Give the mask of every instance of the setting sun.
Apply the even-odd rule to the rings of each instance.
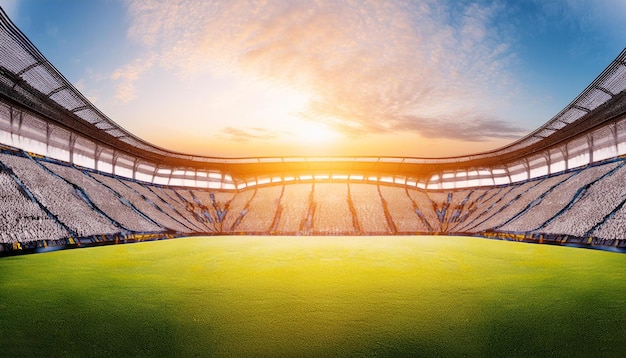
[[[302,122],[295,131],[295,139],[303,143],[315,144],[322,143],[328,143],[339,138],[340,134],[334,131],[327,126],[322,124],[313,123],[307,122]]]

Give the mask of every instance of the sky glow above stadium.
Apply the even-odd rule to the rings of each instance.
[[[338,2],[334,1],[160,1],[0,0],[2,8],[58,70],[109,117],[141,138],[168,149],[211,156],[374,155],[435,157],[468,154],[496,148],[519,138],[550,119],[588,85],[624,47],[626,4],[621,0],[587,1],[369,1]]]

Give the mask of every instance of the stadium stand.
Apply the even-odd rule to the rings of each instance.
[[[414,207],[417,214],[420,219],[428,229],[429,232],[440,232],[441,223],[437,214],[436,209],[437,203],[432,202],[425,191],[419,190],[408,190],[409,196],[413,202]]]
[[[623,247],[626,194],[623,184],[626,179],[626,159],[620,158],[546,177],[498,187],[429,192],[424,190],[391,184],[387,185],[349,182],[316,182],[270,185],[239,191],[219,191],[159,186],[78,169],[65,163],[30,155],[20,151],[5,151],[0,156],[0,180],[4,205],[0,222],[2,251],[8,252],[32,242],[62,245],[69,245],[66,239],[74,238],[74,244],[95,242],[80,240],[86,237],[103,236],[105,241],[136,234],[185,235],[193,234],[336,235],[373,235],[429,233],[458,233],[519,239],[520,235],[528,241],[557,239],[561,242]]]
[[[622,240],[626,239],[626,212],[623,203],[614,209],[604,221],[590,232],[590,237],[594,237],[608,239],[615,239]]]
[[[280,211],[280,218],[276,227],[274,233],[303,234],[307,225],[306,221],[311,207],[312,184],[296,184],[286,185],[281,200],[279,209]]]
[[[516,198],[520,196],[537,182],[526,182],[521,184],[513,185],[507,190],[500,191],[490,199],[490,205],[486,206],[482,205],[478,206],[478,210],[479,214],[467,221],[465,226],[459,228],[460,232],[473,232],[477,226],[489,221],[492,216],[496,214]]]
[[[205,206],[195,201],[189,201],[182,197],[179,192],[162,188],[151,186],[147,184],[143,184],[143,186],[150,190],[162,200],[168,203],[175,210],[179,213],[187,213],[193,216],[198,224],[197,225],[204,231],[211,232],[215,232],[214,221],[209,212],[209,209]],[[186,190],[182,190],[183,194]],[[184,216],[186,214],[180,214]]]
[[[17,175],[25,187],[29,189],[35,200],[49,210],[51,214],[68,228],[75,238],[94,235],[115,233],[121,231],[108,218],[95,211],[89,198],[84,194],[60,178],[53,175],[32,158],[4,154],[0,153],[0,161]]]
[[[568,205],[576,200],[584,193],[583,188],[595,181],[615,168],[619,164],[615,163],[609,163],[604,165],[592,167],[573,174],[566,180],[558,185],[550,192],[546,194],[536,206],[497,229],[508,232],[523,232],[529,230],[538,231],[547,224],[558,217],[560,213],[564,212],[568,209]]]
[[[248,190],[234,196],[229,202],[225,203],[224,208],[225,215],[220,226],[220,232],[237,232],[236,228],[247,213],[250,200],[255,196],[257,189]]]
[[[362,233],[381,235],[386,235],[394,232],[389,228],[389,224],[387,221],[383,204],[377,186],[366,184],[356,183],[349,183],[349,189],[350,197],[354,207],[359,228]]]
[[[445,158],[360,157],[299,158],[287,157],[259,158],[219,158],[178,153],[149,144],[123,129],[97,109],[53,66],[0,9],[0,211],[0,254],[28,252],[47,246],[71,247],[212,234],[318,235],[459,234],[520,241],[566,244],[626,251],[626,49],[569,105],[532,133],[498,150],[468,156]]]
[[[497,227],[505,224],[510,220],[519,215],[523,214],[528,206],[543,195],[549,192],[554,186],[567,179],[572,174],[570,173],[539,180],[519,186],[520,190],[515,196],[510,195],[506,198],[511,200],[505,203],[489,216],[489,218],[472,229],[480,232],[488,230],[493,230]]]
[[[460,192],[454,193],[453,199],[455,199],[451,207],[450,214],[446,223],[448,230],[453,227],[466,218],[476,206],[474,201],[480,200],[488,191],[484,189],[477,189],[475,190],[465,190]],[[464,198],[460,202],[459,201],[460,198]]]
[[[132,189],[124,181],[104,175],[95,173],[89,175],[114,192],[132,206],[139,213],[145,217],[149,218],[158,225],[164,228],[180,232],[192,232],[192,230],[177,221],[170,216],[160,207]]]
[[[313,187],[313,211],[313,224],[312,229],[314,234],[323,235],[354,235],[358,234],[358,230],[355,226],[356,219],[353,214],[348,198],[348,185],[345,183],[326,183],[315,183]]]
[[[467,205],[467,210],[464,214],[460,216],[458,222],[449,229],[453,232],[466,232],[466,227],[472,223],[484,214],[486,215],[495,204],[505,195],[511,190],[513,189],[513,185],[508,187],[494,188],[487,191],[475,199]]]
[[[626,196],[626,168],[622,165],[617,170],[609,172],[599,180],[590,186],[580,198],[566,211],[543,228],[542,232],[557,234],[563,234],[580,237],[590,235],[593,230],[598,224],[602,224],[605,218],[616,208],[621,205]]]
[[[53,239],[62,239],[69,236],[69,232],[65,229],[36,203],[35,199],[30,197],[20,186],[12,176],[8,173],[7,169],[0,165],[0,201],[2,212],[0,219],[0,242],[6,244],[23,243],[36,240]]]
[[[248,212],[242,219],[237,229],[240,231],[251,233],[256,232],[265,234],[271,231],[272,225],[276,220],[277,222],[278,209],[284,186],[273,186],[257,190],[256,193],[250,202],[247,208]]]
[[[164,189],[169,195],[170,193],[170,198],[177,198],[187,205],[194,206],[194,205],[198,204],[191,192],[188,190],[183,189],[181,190],[172,190]]]
[[[423,233],[427,233],[429,232],[428,228],[419,217],[416,212],[416,208],[407,192],[406,188],[390,186],[379,186],[381,194],[387,204],[388,210],[391,214],[398,234],[402,233],[406,234]]]
[[[200,190],[192,190],[191,193],[201,204],[201,210],[202,214],[212,224],[213,231],[217,232],[221,232],[221,224],[223,221],[226,214],[226,203],[229,203],[233,199],[234,193],[232,192],[208,192]]]
[[[140,215],[129,206],[111,191],[92,178],[86,175],[79,170],[72,167],[46,162],[41,163],[51,171],[75,186],[81,188],[97,208],[110,218],[121,225],[125,230],[140,232],[161,232],[163,229],[156,225],[151,221]]]
[[[198,225],[201,221],[201,218],[192,216],[186,216],[176,209],[173,204],[171,204],[163,199],[147,188],[135,182],[129,181],[125,181],[126,184],[149,202],[153,203],[164,213],[181,224],[195,232],[202,232],[207,231],[207,227],[202,227]]]

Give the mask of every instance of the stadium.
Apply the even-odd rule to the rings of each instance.
[[[180,153],[155,146],[123,129],[97,108],[58,71],[4,13],[0,12],[0,187],[0,267],[2,344],[10,356],[68,355],[114,356],[321,356],[499,356],[617,356],[624,350],[626,268],[622,254],[626,249],[626,50],[622,51],[570,104],[532,133],[499,149],[474,155],[442,158],[388,157],[267,157],[223,158]],[[180,271],[175,277],[202,277],[225,285],[212,302],[223,310],[198,301],[216,287],[167,281],[160,268]],[[387,265],[392,261],[408,270],[396,279],[415,283],[420,270],[431,278],[408,288],[406,294],[395,301],[384,292],[399,290],[393,278],[400,268]],[[50,288],[44,281],[71,288],[26,298],[28,283]],[[433,267],[427,271],[396,251],[414,253]],[[351,263],[337,264],[339,254],[363,254]],[[230,265],[209,270],[211,254]],[[322,306],[297,304],[302,296],[313,296]],[[490,312],[497,316],[493,322],[469,322]],[[363,282],[337,278],[346,269]],[[75,277],[54,276],[60,264]],[[346,303],[329,295],[335,290],[348,297]],[[266,301],[278,302],[283,319],[274,316],[276,308]],[[519,264],[510,272],[498,259]],[[95,280],[95,271],[110,279],[106,284]],[[95,298],[80,290],[81,285],[101,295]],[[262,312],[254,319],[236,310]],[[160,245],[156,260],[145,252]],[[428,236],[416,248],[410,238]],[[485,291],[491,294],[489,304],[480,304]],[[350,295],[376,298],[362,303]],[[440,251],[444,261],[427,261]],[[311,272],[325,273],[326,280],[310,276]],[[196,330],[213,330],[202,339]],[[405,315],[424,316],[415,323]],[[38,329],[41,325],[51,330],[49,336]],[[418,301],[422,310],[404,303]],[[254,293],[244,288],[256,281]],[[504,276],[494,278],[489,275],[502,270]],[[147,243],[106,247],[94,247],[141,242]],[[515,257],[521,250],[532,258]],[[171,301],[157,295],[165,291]],[[379,268],[377,272],[352,271]],[[470,292],[479,296],[457,297]],[[49,252],[81,247],[86,249]]]

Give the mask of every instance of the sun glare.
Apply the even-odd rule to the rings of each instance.
[[[286,140],[296,142],[304,145],[327,143],[339,138],[340,134],[325,124],[313,122],[302,117],[302,113],[306,112],[311,95],[305,92],[286,87],[274,87],[270,86],[265,90],[264,97],[266,99],[264,117],[271,120],[265,122],[266,125],[284,133]]]
[[[339,137],[339,133],[331,129],[327,126],[322,124],[307,122],[301,122],[295,130],[295,139],[302,143],[311,144],[316,144],[327,143],[331,142]]]

